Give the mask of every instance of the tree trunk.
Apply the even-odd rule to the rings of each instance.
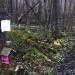
[[[17,14],[18,8],[18,0],[16,0],[16,23],[18,26],[18,12]]]
[[[54,35],[55,39],[59,38],[60,36],[60,28],[59,15],[59,0],[54,0],[54,9],[53,7],[54,11]]]
[[[12,0],[10,0],[10,11],[11,17],[10,18],[12,23]]]

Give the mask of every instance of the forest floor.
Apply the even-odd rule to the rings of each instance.
[[[64,39],[66,40],[61,39],[53,40],[52,43],[49,43],[50,45],[47,44],[47,42],[44,42],[44,44],[40,42],[40,43],[38,42],[34,43],[37,48],[40,47],[42,50],[42,52],[33,47],[33,46],[29,48],[33,48],[31,49],[33,50],[29,49],[30,50],[26,53],[28,54],[24,54],[23,58],[19,58],[21,57],[19,56],[17,60],[16,57],[12,63],[8,65],[2,64],[2,62],[0,62],[0,75],[75,75],[75,50],[74,50],[75,48],[74,46],[70,46],[75,43],[73,43],[75,38],[71,38],[70,36],[68,41],[64,41],[67,40],[66,36]],[[49,52],[44,48],[47,48],[48,49],[47,47],[49,47]],[[52,55],[53,58],[50,57],[49,55],[48,57],[46,56],[51,54]],[[46,45],[48,46],[46,47],[45,47],[42,49],[41,47],[45,46]],[[61,55],[62,53],[60,52],[64,52],[62,58]],[[54,54],[52,53],[50,51],[50,49],[53,53],[54,51]],[[43,54],[45,50],[45,55],[43,55]],[[25,60],[21,60],[24,58],[25,57]],[[55,59],[57,60],[52,59],[54,58],[57,58]],[[57,52],[55,55],[55,51]],[[38,43],[37,45],[35,44]],[[70,48],[73,47],[74,47],[74,48]],[[48,53],[50,52],[50,54]],[[17,54],[19,55],[21,54]]]
[[[4,65],[6,64],[2,65],[2,68],[0,68],[0,75],[12,75],[10,74],[15,75],[75,75],[75,50],[71,50],[73,51],[68,52],[64,57],[63,61],[57,64],[51,68],[51,64],[49,62],[41,63],[32,63],[24,62],[26,63],[22,62],[15,62],[15,60],[12,64],[8,65]]]
[[[75,75],[75,50],[72,50],[66,54],[63,60],[60,64],[57,64],[54,68],[53,75]]]

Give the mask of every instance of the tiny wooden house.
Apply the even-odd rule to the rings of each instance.
[[[13,53],[14,53],[12,49],[10,48],[4,47],[1,52],[1,57],[2,63],[6,64],[10,64],[13,60],[14,56]]]

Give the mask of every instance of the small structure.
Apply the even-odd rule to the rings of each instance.
[[[14,56],[13,54],[14,52],[11,48],[5,47],[4,47],[1,52],[1,57],[2,63],[6,64],[10,64],[13,60]]]

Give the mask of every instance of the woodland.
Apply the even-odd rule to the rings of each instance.
[[[4,32],[0,32],[0,53],[4,46],[11,48],[15,51],[13,60],[9,65],[3,64],[1,60],[0,61],[0,75],[75,75],[75,0],[0,0],[0,21],[3,20],[10,20],[11,22],[11,31]],[[6,41],[10,41],[10,42],[7,46]]]

